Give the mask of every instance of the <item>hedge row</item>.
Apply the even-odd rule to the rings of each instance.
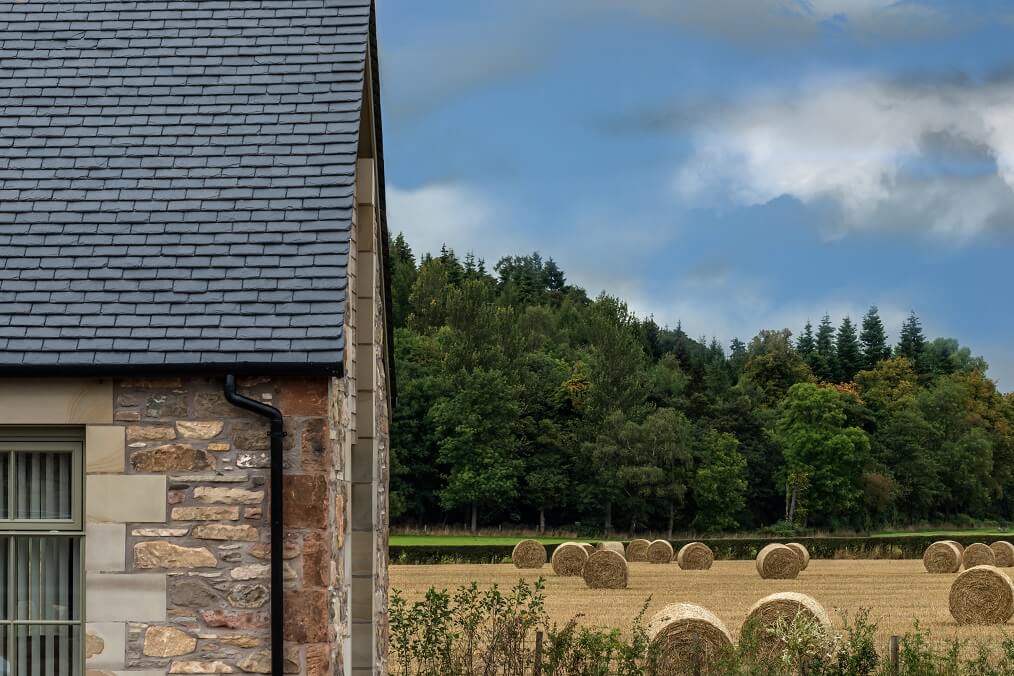
[[[807,547],[814,559],[920,559],[928,545],[940,539],[953,539],[966,546],[976,542],[990,543],[999,538],[986,536],[958,536],[949,538],[928,536],[900,536],[894,537],[815,537],[780,538],[717,538],[700,540],[709,545],[719,560],[753,560],[764,546],[776,542],[799,542]],[[413,545],[409,546],[391,546],[389,550],[391,563],[406,564],[468,563],[473,564],[509,562],[513,547],[508,545],[464,545],[442,546]],[[672,540],[675,551],[692,540]],[[545,545],[550,556],[557,545]]]

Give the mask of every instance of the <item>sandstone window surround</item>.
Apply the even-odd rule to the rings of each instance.
[[[83,609],[82,578],[83,512],[82,485],[82,451],[83,431],[69,428],[51,430],[0,428],[0,675],[15,674],[26,676],[79,676],[83,671],[84,653],[82,637]]]

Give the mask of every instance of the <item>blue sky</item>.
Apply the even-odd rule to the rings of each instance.
[[[763,328],[799,328],[826,313],[857,319],[875,303],[894,334],[910,309],[920,314],[928,335],[955,337],[986,358],[1002,390],[1014,390],[1014,314],[1009,295],[1010,263],[1014,245],[1014,6],[1000,1],[791,0],[378,0],[390,227],[404,232],[417,252],[450,246],[460,253],[472,250],[492,264],[501,255],[538,251],[559,261],[573,281],[595,294],[602,290],[623,297],[639,315],[653,314],[660,324],[681,324],[692,335],[748,339]]]

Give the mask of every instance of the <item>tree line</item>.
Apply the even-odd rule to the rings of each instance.
[[[595,531],[662,532],[685,530],[710,533],[770,526],[836,529],[1009,518],[1014,506],[1014,397],[1000,393],[986,374],[987,364],[952,338],[927,339],[914,312],[903,322],[898,345],[890,345],[876,306],[857,324],[845,316],[836,327],[826,315],[815,328],[808,322],[794,341],[791,330],[763,330],[747,343],[735,338],[728,347],[634,315],[620,299],[604,294],[594,298],[570,283],[558,265],[537,255],[502,257],[491,270],[471,254],[460,259],[450,248],[416,258],[401,234],[390,245],[398,403],[392,422],[391,517],[398,524],[513,524]]]

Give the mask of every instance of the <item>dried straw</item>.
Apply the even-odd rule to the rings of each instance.
[[[526,539],[518,543],[513,549],[511,559],[516,567],[522,569],[528,569],[541,568],[547,561],[547,555],[545,547],[538,541],[530,539]]]
[[[785,545],[794,550],[800,558],[801,562],[801,571],[805,570],[808,566],[811,558],[809,551],[802,543],[790,542]]]
[[[783,643],[771,632],[780,621],[790,626],[799,615],[821,627],[829,634],[831,627],[831,621],[825,609],[813,598],[804,594],[793,592],[780,592],[768,596],[755,603],[748,613],[741,632],[741,637],[750,636],[756,643],[759,652],[763,655],[771,655],[781,650]]]
[[[991,544],[990,547],[993,551],[996,559],[995,566],[1002,568],[1014,567],[1014,544],[1007,541],[998,541]]]
[[[983,565],[974,567],[961,573],[952,584],[949,596],[950,612],[959,625],[986,625],[1005,624],[1014,614],[1014,586],[1007,574],[994,566]]]
[[[798,575],[800,568],[800,560],[795,551],[785,545],[774,543],[764,547],[759,553],[756,560],[756,567],[758,572],[763,579],[795,579]]]
[[[621,589],[626,588],[628,581],[628,566],[625,558],[617,552],[610,550],[599,550],[589,557],[583,568],[582,575],[588,587],[594,589]]]
[[[956,573],[961,569],[962,556],[957,546],[951,541],[940,541],[932,543],[925,551],[923,558],[924,566],[928,573],[939,574],[951,574]]]
[[[670,542],[662,539],[658,539],[651,542],[646,552],[646,558],[648,562],[655,564],[666,564],[671,562],[674,554],[674,550]]]
[[[713,676],[721,673],[721,660],[733,650],[732,637],[720,619],[710,611],[700,606],[682,603],[668,605],[651,618],[648,626],[649,646],[649,673],[661,675],[688,674]]]
[[[589,556],[598,550],[594,546],[589,543],[578,543],[581,547],[585,549],[586,552]]]
[[[596,549],[600,551],[604,550],[616,552],[625,558],[626,553],[622,542],[614,541],[606,541],[602,542],[599,542]]]
[[[677,562],[680,568],[684,570],[706,570],[710,569],[714,560],[714,555],[711,549],[703,543],[699,542],[692,542],[682,547],[677,556]]]
[[[947,542],[952,544],[958,549],[959,555],[963,555],[965,547],[959,542],[952,540],[946,540],[943,542]]]
[[[975,543],[965,548],[962,558],[962,563],[966,570],[981,565],[996,566],[996,561],[995,554],[989,546],[982,543]]]
[[[630,562],[643,562],[647,561],[647,551],[651,541],[644,539],[634,539],[627,544],[626,551],[626,559]]]
[[[588,553],[580,543],[568,542],[559,545],[555,548],[551,560],[552,567],[555,574],[561,576],[576,576],[581,575],[583,569],[589,557]]]

